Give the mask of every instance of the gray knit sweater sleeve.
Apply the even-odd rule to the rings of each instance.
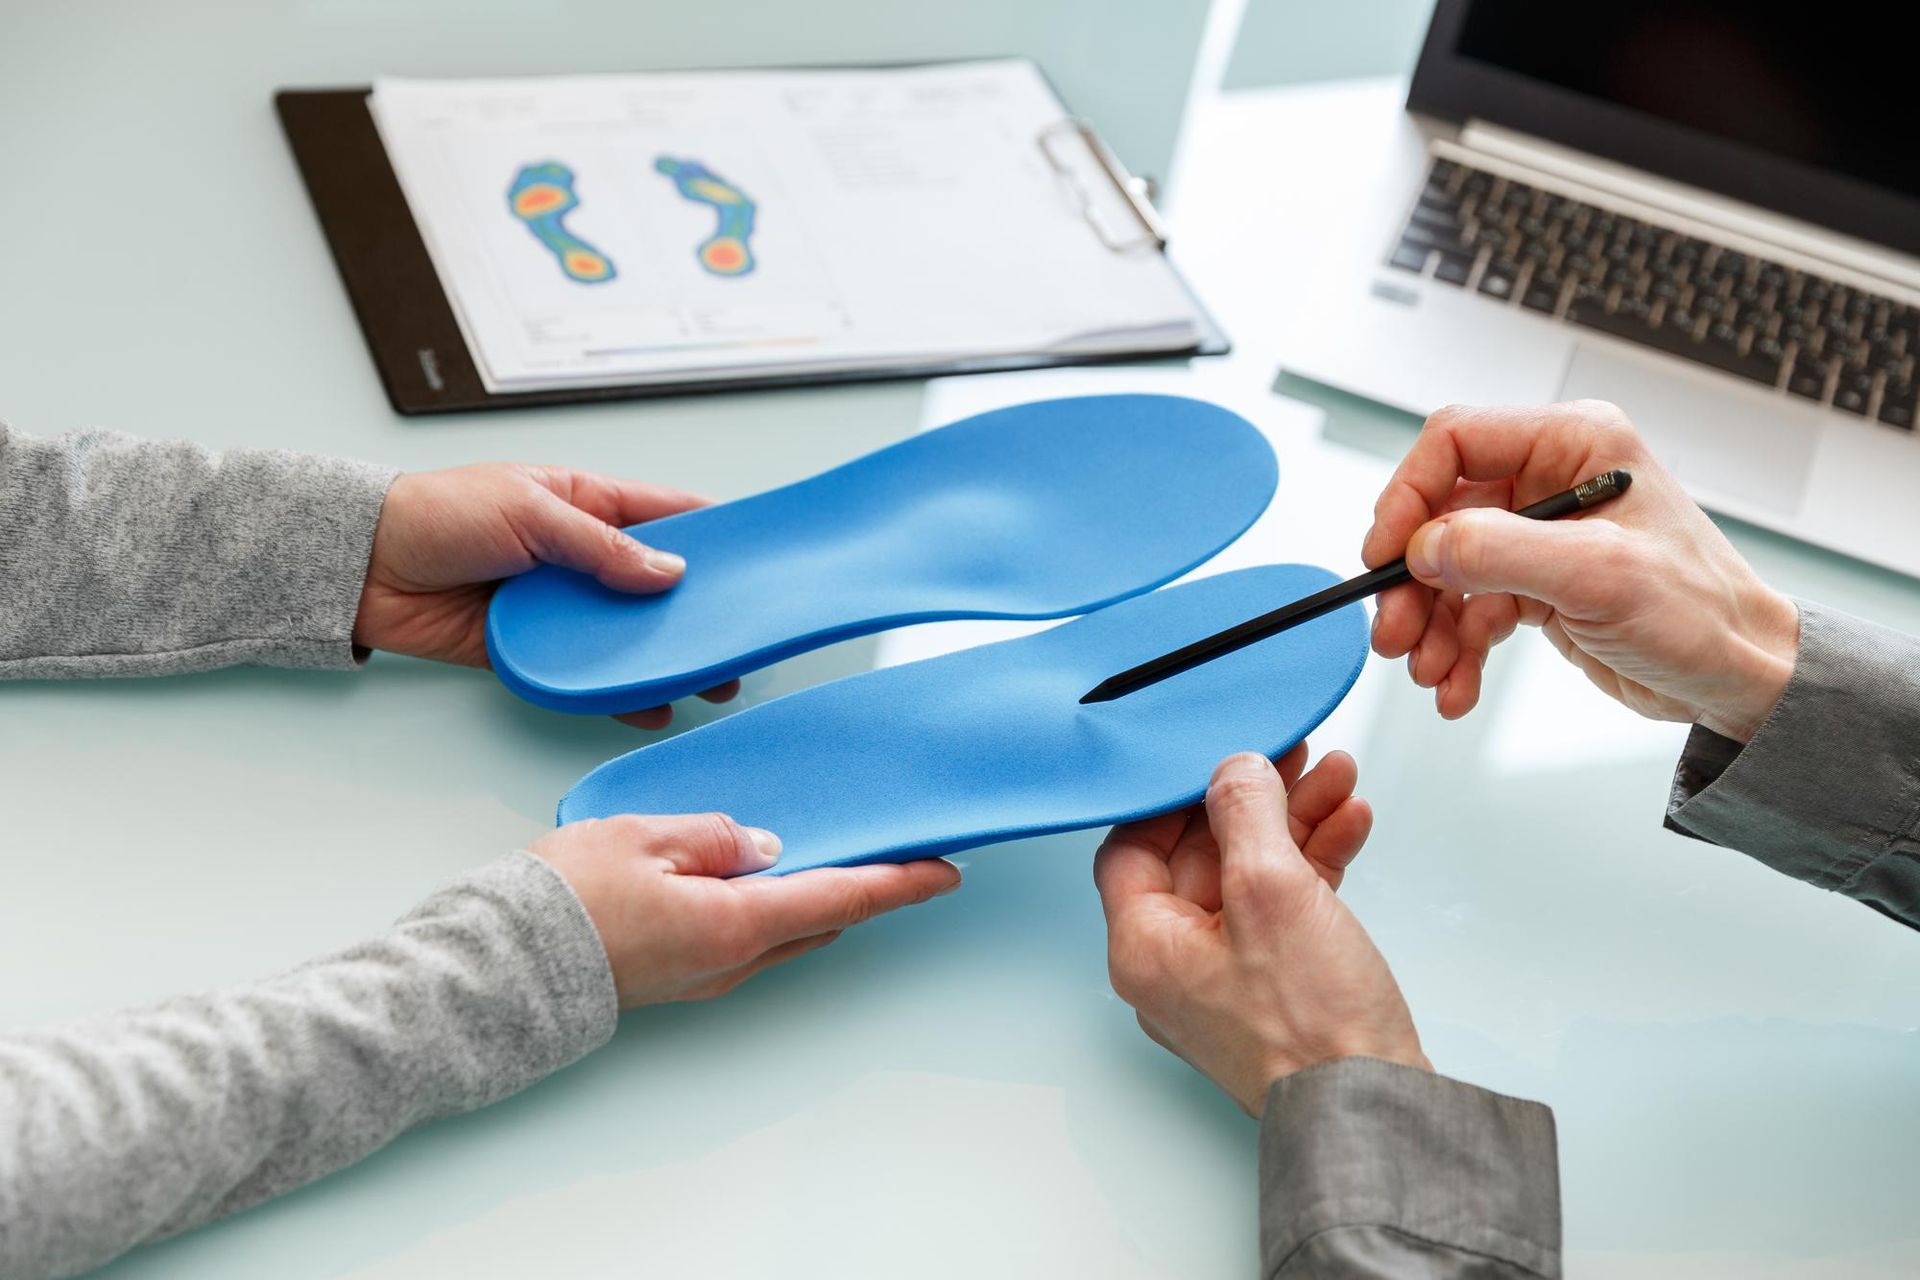
[[[38,438],[0,424],[0,679],[176,674],[238,663],[337,668],[353,665],[352,629],[378,515],[393,472],[364,464],[279,451],[235,450],[222,454],[183,442],[151,442],[104,430]]]
[[[75,1274],[132,1247],[229,1213],[361,1158],[414,1123],[491,1102],[576,1059],[612,1035],[617,1005],[608,959],[590,920],[564,879],[537,858],[520,852],[460,878],[429,898],[384,936],[259,983],[45,1030],[0,1030],[0,1276],[8,1280]],[[351,629],[390,472],[357,464],[274,452],[208,450],[99,432],[39,439],[0,426],[0,678],[166,674],[242,662],[351,667]]]
[[[413,1124],[494,1101],[573,1061],[610,1038],[618,1011],[609,963],[584,909],[559,874],[530,854],[516,853],[469,873],[429,897],[385,935],[256,984],[49,1029],[0,1033],[0,1276],[15,1280],[72,1275],[132,1247],[225,1215],[362,1158]]]

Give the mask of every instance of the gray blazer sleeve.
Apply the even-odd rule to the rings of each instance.
[[[1852,897],[1908,925],[1920,929],[1920,640],[1803,601],[1797,661],[1785,693],[1746,747],[1696,726],[1675,772],[1666,825],[1683,834],[1741,851],[1788,875]]]
[[[1431,1073],[1370,1058],[1349,1058],[1319,1065],[1277,1080],[1270,1088],[1262,1121],[1260,1148],[1262,1274],[1267,1278],[1418,1277],[1440,1280],[1506,1280],[1560,1276],[1561,1240],[1556,1138],[1551,1111],[1542,1104],[1506,1097]]]
[[[518,852],[461,877],[428,898],[383,936],[259,983],[51,1029],[0,1032],[0,1276],[21,1280],[73,1275],[132,1247],[228,1214],[360,1159],[413,1124],[494,1101],[577,1059],[611,1037],[617,1012],[612,974],[597,933],[567,883],[540,859]]]
[[[103,430],[40,439],[0,424],[0,679],[175,674],[238,663],[344,668],[355,664],[351,635],[378,517],[393,472],[353,462],[277,451],[235,450],[222,454],[182,442],[150,442]]]

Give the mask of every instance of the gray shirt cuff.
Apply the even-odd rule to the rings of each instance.
[[[221,453],[179,441],[144,441],[115,432],[89,431],[42,439],[0,425],[0,599],[0,679],[178,674],[238,663],[334,668],[355,666],[352,631],[382,505],[394,471],[366,464],[274,450],[237,449]]]
[[[1262,1259],[1264,1276],[1385,1275],[1558,1277],[1561,1243],[1556,1139],[1552,1114],[1545,1105],[1498,1095],[1430,1072],[1357,1056],[1325,1063],[1276,1080],[1269,1090],[1262,1125],[1260,1153]]]
[[[1780,700],[1752,740],[1744,746],[1696,725],[1675,771],[1665,825],[1685,835],[1744,852],[1784,874],[1851,896],[1911,926],[1920,927],[1920,640],[1801,601],[1799,646],[1794,671]]]

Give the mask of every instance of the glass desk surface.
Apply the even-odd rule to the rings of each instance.
[[[697,1274],[1241,1276],[1255,1269],[1254,1127],[1201,1078],[1145,1039],[1107,986],[1101,920],[1088,869],[1096,832],[968,854],[962,892],[868,926],[721,1001],[631,1014],[607,1049],[498,1107],[417,1130],[356,1168],[211,1228],[134,1253],[105,1272],[116,1277],[357,1277]],[[1610,709],[1536,637],[1523,635],[1498,655],[1480,711],[1446,725],[1397,667],[1376,661],[1313,745],[1353,751],[1380,820],[1346,893],[1395,966],[1438,1066],[1465,1079],[1552,1102],[1560,1123],[1570,1272],[1627,1276],[1896,1275],[1920,1269],[1910,1192],[1920,1181],[1920,938],[1858,906],[1660,829],[1661,802],[1683,731]],[[1139,387],[1218,397],[1259,421],[1282,456],[1276,508],[1218,567],[1272,555],[1351,571],[1373,496],[1413,426],[1406,418],[1296,385],[1275,396],[1257,317],[1271,296],[1255,273],[1191,265],[1241,350],[1204,366],[955,382],[864,387],[405,422],[387,411],[268,111],[275,84],[364,76],[343,50],[381,30],[406,30],[416,70],[452,70],[421,33],[454,9],[308,4],[192,9],[192,21],[156,25],[131,4],[98,27],[105,52],[62,85],[0,51],[0,139],[43,147],[70,232],[105,263],[59,271],[14,235],[0,253],[16,304],[0,317],[0,371],[13,421],[41,432],[100,422],[145,434],[356,453],[411,467],[520,456],[638,474],[732,498],[807,474],[1000,398]],[[259,976],[381,929],[438,881],[546,830],[555,797],[590,767],[644,739],[617,725],[538,712],[478,674],[379,657],[358,675],[239,670],[161,682],[39,683],[0,688],[1,1025],[29,1025]],[[1920,629],[1916,584],[1747,528],[1731,530],[1740,547],[1780,586],[1895,625]],[[992,630],[955,624],[823,649],[748,679],[745,702],[977,638]],[[144,195],[212,137],[257,175],[210,174],[245,270],[212,270],[198,213]],[[518,70],[518,27],[490,8],[463,7],[473,48],[458,70]],[[7,17],[12,49],[50,48],[66,18],[53,9]],[[558,21],[603,11],[555,2],[540,8]],[[199,66],[216,92],[168,87]],[[127,116],[128,91],[169,111]],[[727,713],[689,703],[683,723]]]

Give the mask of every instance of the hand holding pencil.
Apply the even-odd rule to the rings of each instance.
[[[1584,401],[1541,408],[1445,408],[1434,414],[1380,496],[1362,560],[1377,567],[1404,555],[1414,581],[1381,594],[1372,647],[1385,658],[1407,657],[1414,682],[1436,691],[1436,708],[1449,719],[1465,715],[1477,703],[1488,652],[1522,623],[1539,627],[1558,650],[1609,695],[1649,718],[1697,723],[1737,741],[1749,741],[1778,700],[1791,674],[1798,640],[1798,610],[1788,598],[1767,586],[1650,452],[1624,414],[1611,403]],[[1616,467],[1632,471],[1632,494],[1577,521],[1523,520],[1511,509]]]
[[[1413,580],[1403,558],[1193,642],[1106,679],[1080,699],[1082,704],[1110,701],[1382,592]],[[1512,513],[1529,520],[1551,520],[1589,510],[1624,494],[1631,483],[1631,473],[1618,469],[1602,473]]]

